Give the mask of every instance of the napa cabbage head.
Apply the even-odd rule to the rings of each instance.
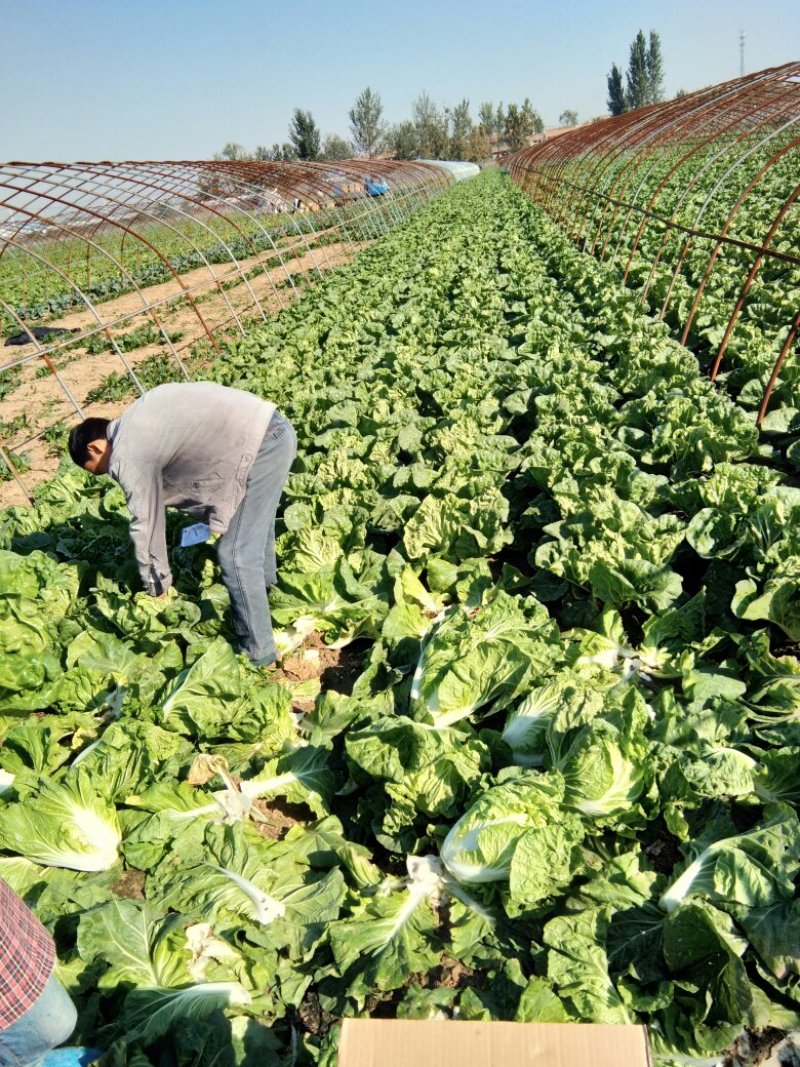
[[[551,734],[590,721],[603,712],[606,696],[595,678],[589,686],[581,675],[566,669],[546,683],[530,690],[508,715],[502,733],[502,739],[512,750],[514,764],[526,767],[547,765],[547,754],[551,746]],[[613,675],[608,678],[613,682]]]
[[[0,810],[0,847],[43,865],[67,868],[82,871],[103,871],[117,863],[121,834],[115,808],[92,789],[87,775],[79,772],[58,783],[43,778],[37,788],[15,803],[9,803]]]
[[[448,727],[465,718],[472,718],[505,708],[550,668],[561,655],[561,646],[557,628],[544,607],[530,598],[524,602],[499,590],[475,611],[457,604],[430,630],[422,644],[412,684],[411,699],[415,718],[432,723],[438,728]]]
[[[546,740],[547,729],[560,705],[563,691],[561,686],[556,683],[549,683],[532,689],[508,715],[502,734],[502,739],[512,750],[514,763],[521,766],[532,767],[542,765],[547,751]]]
[[[765,806],[763,820],[751,829],[741,833],[722,836],[729,828],[726,815],[712,816],[704,834],[688,844],[689,860],[682,871],[663,892],[659,900],[660,908],[669,913],[691,898],[698,896],[713,902],[721,901],[728,906],[739,905],[747,909],[768,908],[793,897],[795,880],[800,868],[800,822],[794,809],[788,805],[775,804]]]
[[[480,797],[449,831],[441,849],[441,859],[450,874],[460,882],[479,883],[508,880],[515,848],[527,830],[546,827],[550,823],[558,821],[564,790],[563,780],[558,773],[543,774],[533,771],[526,771],[514,778],[490,789]]]
[[[651,720],[645,700],[634,685],[623,682],[602,694],[600,700],[583,699],[567,701],[551,725],[547,737],[552,765],[564,778],[564,806],[597,823],[607,825],[638,820],[642,813],[642,803],[652,791],[651,746],[646,733]]]
[[[585,815],[597,819],[621,816],[635,808],[648,782],[647,762],[635,751],[627,750],[612,736],[598,735],[597,731],[586,730],[558,766],[565,778],[565,804]]]

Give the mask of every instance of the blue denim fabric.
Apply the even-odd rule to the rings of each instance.
[[[28,1011],[10,1026],[0,1032],[0,1067],[20,1067],[35,1063],[53,1048],[67,1040],[75,1027],[77,1015],[73,1002],[55,975],[51,975],[43,991]]]
[[[242,650],[255,664],[268,664],[277,658],[266,591],[276,580],[275,535],[275,518],[283,487],[296,452],[296,435],[289,421],[277,411],[273,416],[249,474],[245,494],[227,530],[218,542],[217,553],[223,579],[229,593],[234,626]]]

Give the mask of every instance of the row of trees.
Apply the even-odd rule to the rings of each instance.
[[[511,151],[523,147],[532,134],[543,131],[542,119],[527,97],[520,106],[514,102],[507,106],[485,102],[480,105],[477,122],[472,119],[469,101],[466,97],[453,107],[440,107],[424,92],[413,102],[411,118],[387,128],[384,133],[383,146],[399,159],[422,158],[480,161],[491,158],[493,142],[503,141]]]
[[[630,47],[628,67],[623,82],[623,73],[615,62],[607,78],[608,94],[607,106],[611,115],[619,115],[629,110],[663,101],[664,96],[663,87],[664,79],[663,60],[659,35],[652,29],[647,40],[643,31],[639,30]]]
[[[476,122],[472,118],[469,99],[464,98],[454,106],[438,106],[425,91],[413,101],[411,118],[392,125],[384,121],[382,101],[379,94],[369,87],[359,94],[349,113],[349,140],[334,133],[323,138],[310,110],[297,108],[293,113],[287,142],[273,144],[270,149],[260,145],[251,154],[241,144],[229,142],[217,158],[234,159],[290,160],[343,159],[354,155],[372,157],[386,152],[399,159],[423,158],[480,161],[491,158],[493,143],[501,142],[512,152],[525,145],[533,134],[543,130],[542,119],[527,97],[521,104],[483,102],[479,108]],[[578,113],[566,109],[559,119],[563,125],[575,125]]]
[[[476,121],[472,118],[469,99],[465,98],[454,106],[438,106],[425,91],[413,101],[411,117],[391,126],[385,121],[381,96],[368,86],[359,95],[348,113],[349,139],[333,133],[323,138],[311,111],[300,108],[294,110],[288,132],[288,140],[268,147],[259,145],[252,153],[238,143],[228,142],[216,158],[229,159],[292,160],[336,160],[359,156],[373,157],[385,153],[400,159],[424,158],[481,161],[491,158],[494,146],[501,142],[503,149],[514,152],[525,146],[531,136],[543,130],[542,119],[527,97],[521,104],[481,102]],[[661,101],[664,96],[664,71],[659,34],[651,29],[648,40],[640,29],[630,46],[629,62],[625,75],[615,62],[607,78],[609,111],[613,115]],[[578,120],[577,112],[565,108],[559,119],[561,126],[575,126]]]

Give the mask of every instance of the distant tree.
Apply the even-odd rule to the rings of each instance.
[[[465,98],[447,113],[450,129],[450,141],[448,155],[452,160],[462,160],[466,158],[467,144],[473,125],[470,113],[469,99]]]
[[[651,104],[661,102],[663,98],[663,84],[664,80],[663,61],[659,34],[651,29],[649,36],[649,42],[646,57],[647,85],[648,89],[647,96],[647,102]]]
[[[351,158],[352,154],[352,148],[349,142],[337,134],[330,134],[325,137],[322,148],[321,158],[328,160],[341,160]]]
[[[607,104],[609,112],[613,116],[617,116],[623,114],[627,109],[625,94],[623,84],[623,77],[620,68],[614,63],[607,78],[608,96]]]
[[[626,74],[626,104],[628,109],[635,109],[646,105],[649,101],[649,80],[647,56],[647,43],[644,34],[640,29],[630,46],[629,65]]]
[[[499,135],[504,132],[506,124],[506,115],[503,103],[500,102],[496,110],[495,114],[494,133]]]
[[[682,99],[688,95],[685,89],[680,88],[676,93],[674,99],[677,100]]]
[[[252,158],[251,154],[241,144],[234,142],[227,142],[220,153],[216,153],[214,158],[218,160],[225,160],[234,161],[247,160]]]
[[[268,150],[262,146],[259,150],[264,153],[260,158],[269,161],[277,162],[293,160],[297,158],[296,150],[292,144],[287,142],[281,143],[275,142]]]
[[[494,108],[491,102],[485,102],[480,105],[478,113],[478,123],[481,129],[484,134],[491,134],[495,132],[495,113]]]
[[[490,160],[492,155],[492,147],[489,135],[480,125],[474,125],[467,139],[464,158],[469,161],[479,163],[485,162]]]
[[[522,106],[521,111],[526,123],[531,124],[531,133],[541,133],[544,129],[544,124],[538,112],[534,109],[530,99],[526,97]]]
[[[257,145],[254,151],[254,159],[261,161],[271,161],[270,149],[262,145]]]
[[[504,134],[509,150],[515,152],[526,146],[530,137],[534,132],[535,126],[534,121],[530,114],[526,112],[524,105],[520,108],[513,103],[507,107]]]
[[[357,154],[372,157],[380,150],[385,133],[385,124],[382,120],[383,109],[380,95],[368,87],[358,95],[353,107],[348,113],[353,144]]]
[[[447,115],[435,105],[427,92],[423,91],[412,104],[412,116],[417,138],[417,146],[419,157],[426,159],[442,159],[446,157],[449,146],[449,124]]]
[[[418,157],[418,142],[416,126],[411,120],[405,120],[391,127],[386,139],[387,146],[395,159],[414,159]]]
[[[578,122],[578,115],[576,111],[571,109],[565,109],[559,117],[559,123],[561,126],[570,127],[576,126]]]
[[[321,135],[310,111],[296,108],[293,113],[292,119],[289,128],[289,134],[290,142],[294,148],[297,158],[303,160],[314,160],[319,157],[321,149]]]

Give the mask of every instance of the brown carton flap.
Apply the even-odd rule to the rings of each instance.
[[[344,1019],[339,1046],[338,1067],[649,1067],[650,1061],[645,1027],[640,1026],[423,1020]]]

